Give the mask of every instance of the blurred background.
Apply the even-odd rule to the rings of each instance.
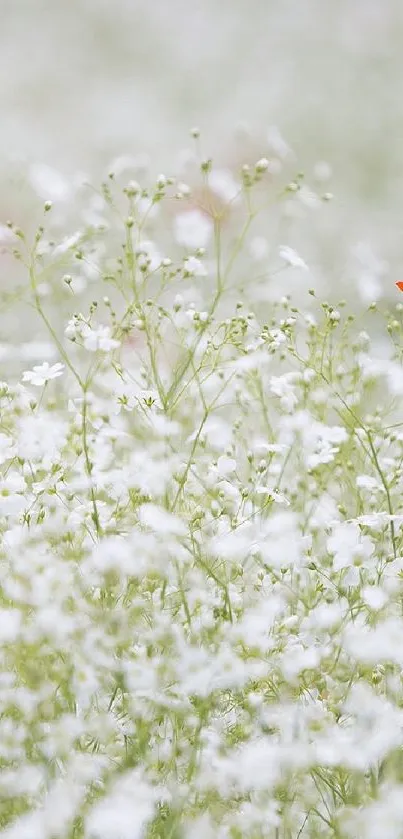
[[[149,154],[156,172],[172,173],[189,143],[189,128],[196,124],[202,131],[203,150],[224,165],[237,159],[240,139],[249,133],[255,138],[256,156],[265,155],[269,134],[275,125],[295,154],[295,166],[309,177],[318,163],[327,162],[333,171],[329,188],[336,196],[326,212],[321,258],[326,265],[327,283],[350,282],[352,273],[361,274],[361,288],[371,281],[378,297],[390,292],[394,279],[403,279],[403,254],[401,228],[403,192],[403,2],[395,0],[188,0],[2,0],[0,11],[0,92],[1,114],[0,149],[0,221],[16,216],[23,220],[24,173],[30,163],[47,163],[68,179],[83,171],[95,182],[103,176],[109,161],[121,154]],[[318,249],[316,213],[304,231],[306,250],[311,256]]]

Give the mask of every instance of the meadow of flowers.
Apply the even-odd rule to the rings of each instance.
[[[193,129],[194,152],[180,176],[153,176],[134,159],[115,160],[99,189],[77,179],[66,202],[59,176],[42,167],[32,174],[36,198],[29,230],[21,230],[11,221],[0,228],[3,274],[14,278],[0,290],[3,310],[20,329],[1,344],[0,635],[0,837],[15,839],[399,839],[403,833],[403,427],[402,310],[398,293],[388,312],[371,298],[371,281],[381,283],[384,267],[373,260],[372,274],[360,278],[369,299],[352,309],[343,300],[321,300],[308,259],[294,247],[299,224],[317,225],[331,202],[326,166],[304,177],[280,142],[230,172],[203,156],[197,129]]]

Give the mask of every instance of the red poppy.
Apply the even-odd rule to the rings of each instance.
[[[396,282],[396,286],[398,287],[400,291],[403,291],[403,281],[398,281],[400,282]]]

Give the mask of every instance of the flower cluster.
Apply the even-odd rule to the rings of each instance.
[[[377,307],[370,306],[366,334],[340,302],[321,304],[307,289],[304,306],[294,306],[282,283],[290,268],[293,282],[304,283],[309,267],[292,246],[276,242],[268,250],[251,227],[263,194],[282,194],[286,202],[299,201],[300,179],[283,173],[283,149],[277,136],[278,155],[263,148],[260,160],[245,165],[234,180],[202,159],[200,194],[215,193],[222,203],[188,207],[193,187],[163,175],[143,185],[112,171],[94,205],[81,207],[83,229],[57,243],[50,202],[45,205],[47,228],[39,227],[33,239],[14,229],[37,321],[25,354],[9,354],[9,376],[0,385],[0,532],[0,745],[1,835],[6,839],[163,839],[256,839],[396,837],[403,831],[403,663],[402,642],[403,517],[400,510],[403,476],[401,306],[388,319],[380,358]],[[51,362],[36,357],[46,343],[52,346]],[[227,228],[223,223],[230,203],[235,213]],[[27,358],[43,362],[22,370]],[[84,221],[96,211],[100,224]]]

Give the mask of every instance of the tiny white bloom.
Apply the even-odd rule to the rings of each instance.
[[[138,262],[139,266],[146,264],[150,272],[158,270],[161,266],[162,262],[162,258],[154,242],[149,240],[143,240],[136,248],[136,254],[138,257]]]
[[[193,256],[191,256],[185,260],[184,264],[184,268],[186,273],[191,276],[207,276],[207,270],[203,263],[200,260]]]
[[[269,166],[269,160],[265,157],[264,157],[257,161],[255,165],[255,169],[259,172],[266,172]]]
[[[152,818],[154,810],[156,795],[154,789],[142,779],[139,771],[135,769],[122,774],[109,789],[107,793],[95,803],[86,818],[86,835],[94,839],[140,839],[144,836],[147,824]]]
[[[353,522],[343,522],[335,525],[332,529],[332,534],[327,540],[327,548],[329,552],[333,557],[333,569],[337,572],[348,568],[352,569],[354,573],[350,576],[350,580],[349,584],[356,584],[358,580],[358,570],[361,565],[368,564],[373,554],[374,546],[370,538],[362,535],[357,524]]]
[[[34,366],[32,370],[26,371],[23,374],[22,382],[28,382],[35,386],[41,387],[49,381],[62,375],[65,369],[63,364],[59,363],[50,366],[48,362],[44,362],[43,364]]]
[[[267,486],[261,485],[256,487],[257,494],[261,495],[265,495],[273,499],[277,503],[281,504],[285,504],[286,506],[290,506],[290,503],[283,493],[282,493]]]
[[[185,183],[181,182],[177,184],[178,193],[180,193],[183,197],[187,197],[189,196],[191,192],[190,187]]]
[[[186,534],[186,525],[180,518],[166,511],[164,508],[152,503],[144,503],[139,509],[139,518],[141,523],[145,526],[150,528],[155,532],[166,536],[168,534],[182,536]]]
[[[235,472],[237,465],[236,460],[227,456],[223,455],[218,458],[217,465],[217,470],[220,475],[225,476]]]
[[[365,586],[362,591],[362,596],[364,601],[370,609],[376,611],[382,609],[386,603],[388,599],[386,592],[378,586]]]
[[[70,236],[64,238],[55,248],[53,252],[54,256],[62,255],[72,248],[76,246],[79,242],[82,236],[82,232],[78,231]]]
[[[82,322],[79,317],[73,316],[68,322],[65,328],[65,333],[66,337],[70,339],[74,339],[81,334]]]
[[[371,476],[365,475],[359,475],[356,479],[356,487],[370,491],[379,490],[383,490],[383,487],[379,483],[377,479]]]
[[[280,398],[280,403],[284,410],[290,413],[294,410],[298,402],[298,396],[295,387],[295,378],[293,373],[287,373],[280,376],[271,376],[269,384],[269,388],[272,393]]]
[[[96,329],[92,329],[88,324],[85,324],[82,330],[82,334],[84,346],[88,351],[93,352],[100,350],[104,352],[108,352],[119,347],[121,342],[111,337],[111,330],[109,326],[100,325]]]
[[[14,232],[6,226],[0,223],[0,244],[8,244],[15,241],[16,237]]]

